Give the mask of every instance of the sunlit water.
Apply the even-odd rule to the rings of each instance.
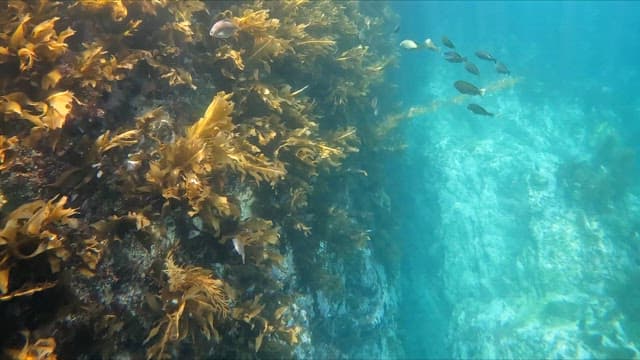
[[[410,150],[402,165],[390,165],[404,182],[392,196],[404,202],[403,225],[397,235],[404,243],[401,334],[408,357],[519,358],[624,358],[640,356],[640,293],[637,288],[640,271],[640,226],[636,154],[640,103],[637,97],[640,44],[640,5],[635,3],[539,2],[488,2],[466,3],[436,2],[393,2],[402,19],[398,38],[421,41],[430,36],[440,47],[442,52],[404,51],[393,80],[400,85],[402,107],[425,106],[437,101],[438,107],[401,124]],[[484,97],[459,96],[452,83],[461,79],[489,89],[506,76],[496,73],[492,63],[475,57],[475,50],[487,50],[509,67],[516,84],[489,90]],[[462,65],[444,61],[440,38],[448,35],[458,52],[479,66],[480,77],[466,72]],[[493,117],[478,116],[465,109],[468,103],[476,103],[497,115]]]

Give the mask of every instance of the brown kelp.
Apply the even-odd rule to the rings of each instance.
[[[7,1],[0,15],[0,306],[10,309],[0,331],[13,335],[0,341],[5,353],[14,358],[110,358],[121,356],[156,358],[215,357],[237,358],[311,356],[313,316],[308,294],[318,290],[339,298],[346,285],[337,268],[351,267],[350,275],[358,276],[368,249],[397,246],[383,233],[371,234],[371,223],[389,214],[389,206],[379,201],[381,191],[369,179],[384,170],[380,165],[365,160],[365,155],[385,149],[376,134],[378,106],[383,114],[388,103],[376,101],[375,117],[371,99],[389,91],[383,84],[383,73],[396,59],[395,40],[385,38],[385,23],[394,17],[385,3],[372,7],[355,2],[289,0],[226,2],[143,0]],[[209,35],[210,26],[221,19],[233,25],[234,31],[216,38]],[[349,192],[367,185],[375,190],[353,204]],[[353,307],[353,314],[364,317],[362,307]],[[393,251],[380,251],[382,258]]]

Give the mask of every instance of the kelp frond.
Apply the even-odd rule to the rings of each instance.
[[[78,80],[83,87],[89,87],[101,90],[111,91],[113,82],[124,79],[128,71],[132,70],[139,61],[146,59],[148,63],[152,57],[150,51],[140,50],[128,50],[127,53],[119,58],[110,54],[100,42],[95,41],[91,43],[83,43],[85,50],[77,55],[70,70],[70,77]]]
[[[195,123],[186,130],[186,137],[190,140],[211,140],[223,131],[231,131],[233,128],[233,124],[231,120],[231,115],[234,105],[230,100],[233,95],[232,93],[226,94],[223,91],[216,94],[207,108],[204,115]]]
[[[15,136],[8,138],[4,136],[0,135],[0,171],[8,169],[13,165],[14,156],[13,155],[14,150],[19,141],[17,137]]]
[[[160,151],[160,159],[151,163],[146,179],[157,188],[162,189],[164,198],[187,198],[193,209],[192,215],[197,213],[210,206],[218,210],[221,215],[230,216],[237,212],[217,207],[221,196],[214,193],[208,185],[208,177],[227,168],[239,172],[242,177],[249,175],[257,181],[264,181],[273,184],[285,175],[284,165],[279,162],[271,161],[254,146],[241,137],[236,131],[231,116],[235,104],[230,100],[232,95],[220,91],[213,98],[202,117],[185,131],[185,135],[162,147]]]
[[[105,10],[109,11],[113,20],[119,22],[123,20],[127,17],[128,11],[122,0],[79,0],[74,4],[78,4],[88,11],[96,13]]]
[[[275,151],[276,158],[279,156],[281,151],[285,149],[295,149],[294,155],[301,161],[313,169],[323,163],[336,167],[340,166],[341,162],[346,156],[346,153],[357,152],[358,148],[349,143],[358,143],[355,128],[347,128],[332,134],[330,143],[323,140],[317,140],[310,137],[311,131],[306,127],[291,131],[288,137]]]
[[[71,217],[77,213],[75,209],[64,207],[68,198],[64,197],[54,198],[47,202],[38,200],[22,205],[9,214],[7,221],[0,233],[0,280],[0,295],[6,294],[9,288],[10,282],[9,272],[16,261],[31,259],[46,252],[52,273],[58,272],[61,267],[61,261],[66,260],[70,254],[64,246],[64,239],[57,230],[61,226],[77,227],[77,220]]]
[[[165,352],[167,344],[175,344],[184,340],[187,336],[199,333],[209,340],[213,337],[218,342],[220,337],[215,327],[215,319],[226,319],[230,313],[227,296],[224,291],[224,282],[213,277],[211,271],[195,266],[178,266],[173,259],[173,253],[169,253],[165,261],[165,273],[168,278],[166,289],[168,294],[165,307],[166,313],[164,317],[155,327],[151,329],[145,343],[155,338],[155,343],[147,348],[147,358],[161,358]]]
[[[76,33],[70,28],[57,33],[54,27],[59,17],[54,17],[44,21],[34,26],[29,33],[28,28],[31,18],[30,14],[25,14],[11,35],[8,39],[7,46],[0,46],[0,63],[6,62],[16,58],[19,62],[20,71],[24,72],[32,70],[37,61],[42,61],[53,62],[68,50],[68,46],[65,42],[67,38]],[[2,39],[0,38],[0,45],[4,45]]]
[[[25,330],[20,332],[24,340],[24,345],[19,349],[6,349],[4,352],[8,359],[15,360],[57,360],[57,357],[55,353],[56,343],[55,339],[52,337],[44,338],[40,338],[32,342],[32,337],[30,332]]]
[[[249,9],[245,9],[243,12],[241,17],[235,17],[234,22],[240,30],[248,33],[256,37],[262,36],[267,33],[272,33],[278,29],[280,25],[280,21],[277,19],[269,19],[269,9],[263,9],[257,10]]]
[[[114,137],[110,137],[110,132],[108,130],[97,138],[95,142],[95,145],[99,155],[102,155],[106,152],[110,150],[115,148],[128,146],[136,144],[138,141],[140,130],[135,129],[133,130],[129,130],[113,136]]]
[[[71,91],[63,91],[52,94],[42,101],[32,101],[24,92],[14,92],[0,97],[0,113],[4,114],[9,118],[25,119],[31,122],[36,128],[55,129],[63,127],[69,114],[73,107],[73,102],[79,103]]]

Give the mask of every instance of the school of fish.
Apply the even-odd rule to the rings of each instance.
[[[464,69],[469,73],[480,78],[481,72],[477,65],[466,57],[457,52],[455,44],[446,36],[442,36],[441,43],[447,50],[443,52],[443,57],[445,61],[452,63],[460,63],[464,64]],[[492,62],[496,72],[503,75],[510,75],[511,72],[505,64],[497,60],[490,52],[483,50],[478,50],[474,53],[477,58],[487,62]],[[462,80],[456,80],[453,85],[456,90],[463,94],[474,96],[484,96],[486,89],[480,88],[470,82]],[[440,49],[431,38],[427,38],[422,45],[415,41],[408,39],[404,40],[399,44],[402,48],[407,49],[416,50],[421,48],[439,53]],[[483,116],[494,116],[494,114],[488,111],[480,105],[475,103],[470,103],[467,107],[468,110],[475,114]]]

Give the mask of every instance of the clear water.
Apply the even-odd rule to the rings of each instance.
[[[403,292],[400,321],[406,356],[413,358],[628,358],[639,357],[640,324],[639,257],[638,140],[640,111],[638,62],[640,55],[640,4],[631,2],[437,2],[399,1],[392,3],[401,18],[399,38],[420,41],[430,36],[443,50],[440,39],[444,34],[454,42],[456,50],[480,67],[480,77],[467,73],[461,64],[448,63],[437,52],[404,52],[393,78],[400,86],[402,107],[440,103],[436,109],[403,124],[409,151],[404,163],[389,165],[402,180],[393,196],[403,202],[403,225],[396,235],[404,241]],[[492,64],[473,55],[477,49],[487,50],[509,67],[517,84],[490,91],[483,97],[464,97],[460,103],[453,101],[458,94],[452,83],[457,80],[469,81],[480,87],[490,87],[506,77],[495,72]],[[465,106],[474,101],[497,115],[487,118],[471,113]]]

